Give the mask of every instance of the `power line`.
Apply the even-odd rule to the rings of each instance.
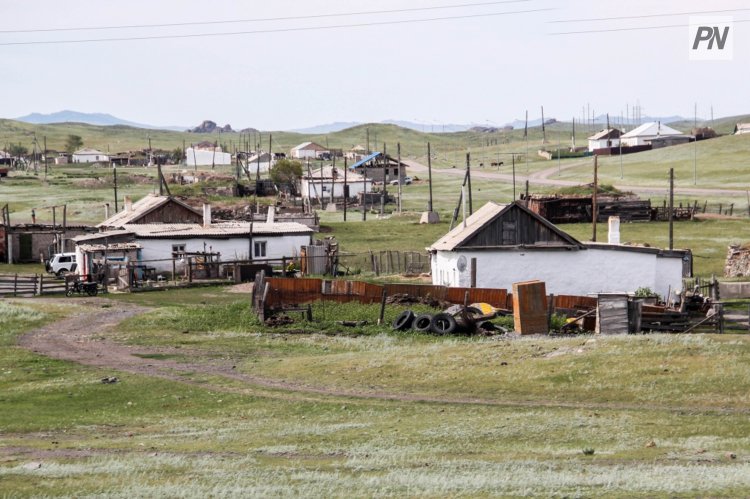
[[[720,13],[739,12],[750,11],[750,8],[741,8],[737,9],[714,10],[702,11],[685,12],[673,13],[650,14],[627,16],[596,18],[566,19],[561,20],[547,21],[551,24],[560,23],[593,22],[604,21],[639,19],[662,17],[667,17],[689,15],[716,14]]]
[[[292,16],[235,20],[196,21],[188,22],[133,25],[124,25],[92,27],[47,28],[18,30],[0,30],[0,34],[56,32],[102,30],[108,30],[142,28],[153,28],[176,27],[207,25],[232,24],[313,19],[352,16],[358,16],[378,14],[386,14],[438,10],[515,3],[524,3],[532,0],[500,0],[496,1],[413,8],[338,13],[318,14],[299,16]]]
[[[636,27],[614,28],[608,29],[588,30],[561,32],[548,33],[553,36],[562,35],[587,34],[615,32],[637,31],[648,30],[664,29],[675,28],[684,28],[689,27],[689,24],[677,24],[673,25],[668,25],[648,26]],[[750,19],[744,19],[742,20],[732,20],[734,24],[750,22]]]
[[[309,31],[389,25],[394,25],[463,19],[509,15],[535,13],[556,10],[554,7],[528,10],[499,12],[467,15],[391,21],[346,24],[322,26],[287,28],[233,32],[221,32],[178,35],[160,35],[132,37],[66,40],[32,41],[24,42],[6,42],[0,43],[1,46],[41,45],[52,44],[73,44],[107,42],[135,41],[192,38],[230,36]]]

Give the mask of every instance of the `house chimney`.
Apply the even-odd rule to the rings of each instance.
[[[109,203],[105,203],[104,207],[105,209],[105,220],[108,220],[110,217],[110,207]]]
[[[266,222],[269,223],[274,223],[275,219],[275,207],[273,206],[269,206],[267,214],[267,217]]]
[[[617,216],[610,216],[608,220],[608,243],[612,245],[620,245],[620,218]]]
[[[32,209],[31,212],[32,224],[36,224],[36,218],[35,209]]]
[[[211,218],[211,205],[207,203],[203,203],[203,223],[204,227],[210,226],[212,221]]]
[[[132,200],[129,195],[124,197],[125,211],[127,212],[131,212],[133,211]]]

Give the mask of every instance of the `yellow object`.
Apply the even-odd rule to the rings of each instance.
[[[489,315],[497,313],[497,309],[491,305],[487,303],[481,302],[483,303],[474,303],[468,306],[481,310],[482,315]]]

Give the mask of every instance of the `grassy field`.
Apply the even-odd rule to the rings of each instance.
[[[282,379],[294,388],[271,389],[196,373],[191,385],[46,359],[13,346],[18,333],[64,315],[82,313],[73,300],[62,307],[41,299],[0,303],[0,399],[0,489],[8,496],[302,496],[308,497],[413,496],[562,496],[667,497],[743,496],[750,493],[750,456],[747,371],[750,349],[746,336],[667,336],[536,338],[441,338],[396,334],[374,325],[362,335],[333,334],[333,318],[374,317],[368,307],[343,310],[333,305],[316,306],[314,327],[329,333],[281,334],[261,329],[245,311],[247,299],[224,288],[199,289],[123,296],[124,300],[153,308],[142,318],[129,319],[113,336],[157,364],[162,357],[144,353],[161,345],[186,352],[171,358],[187,362],[197,357],[235,362],[238,373]],[[357,397],[324,393],[341,389],[356,391]],[[104,376],[119,376],[119,384],[101,384]],[[388,392],[401,398],[382,399]]]

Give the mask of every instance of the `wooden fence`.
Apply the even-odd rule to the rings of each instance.
[[[46,294],[54,294],[65,293],[67,289],[66,282],[48,277],[43,274],[26,275],[14,274],[0,274],[0,296],[36,296]]]

